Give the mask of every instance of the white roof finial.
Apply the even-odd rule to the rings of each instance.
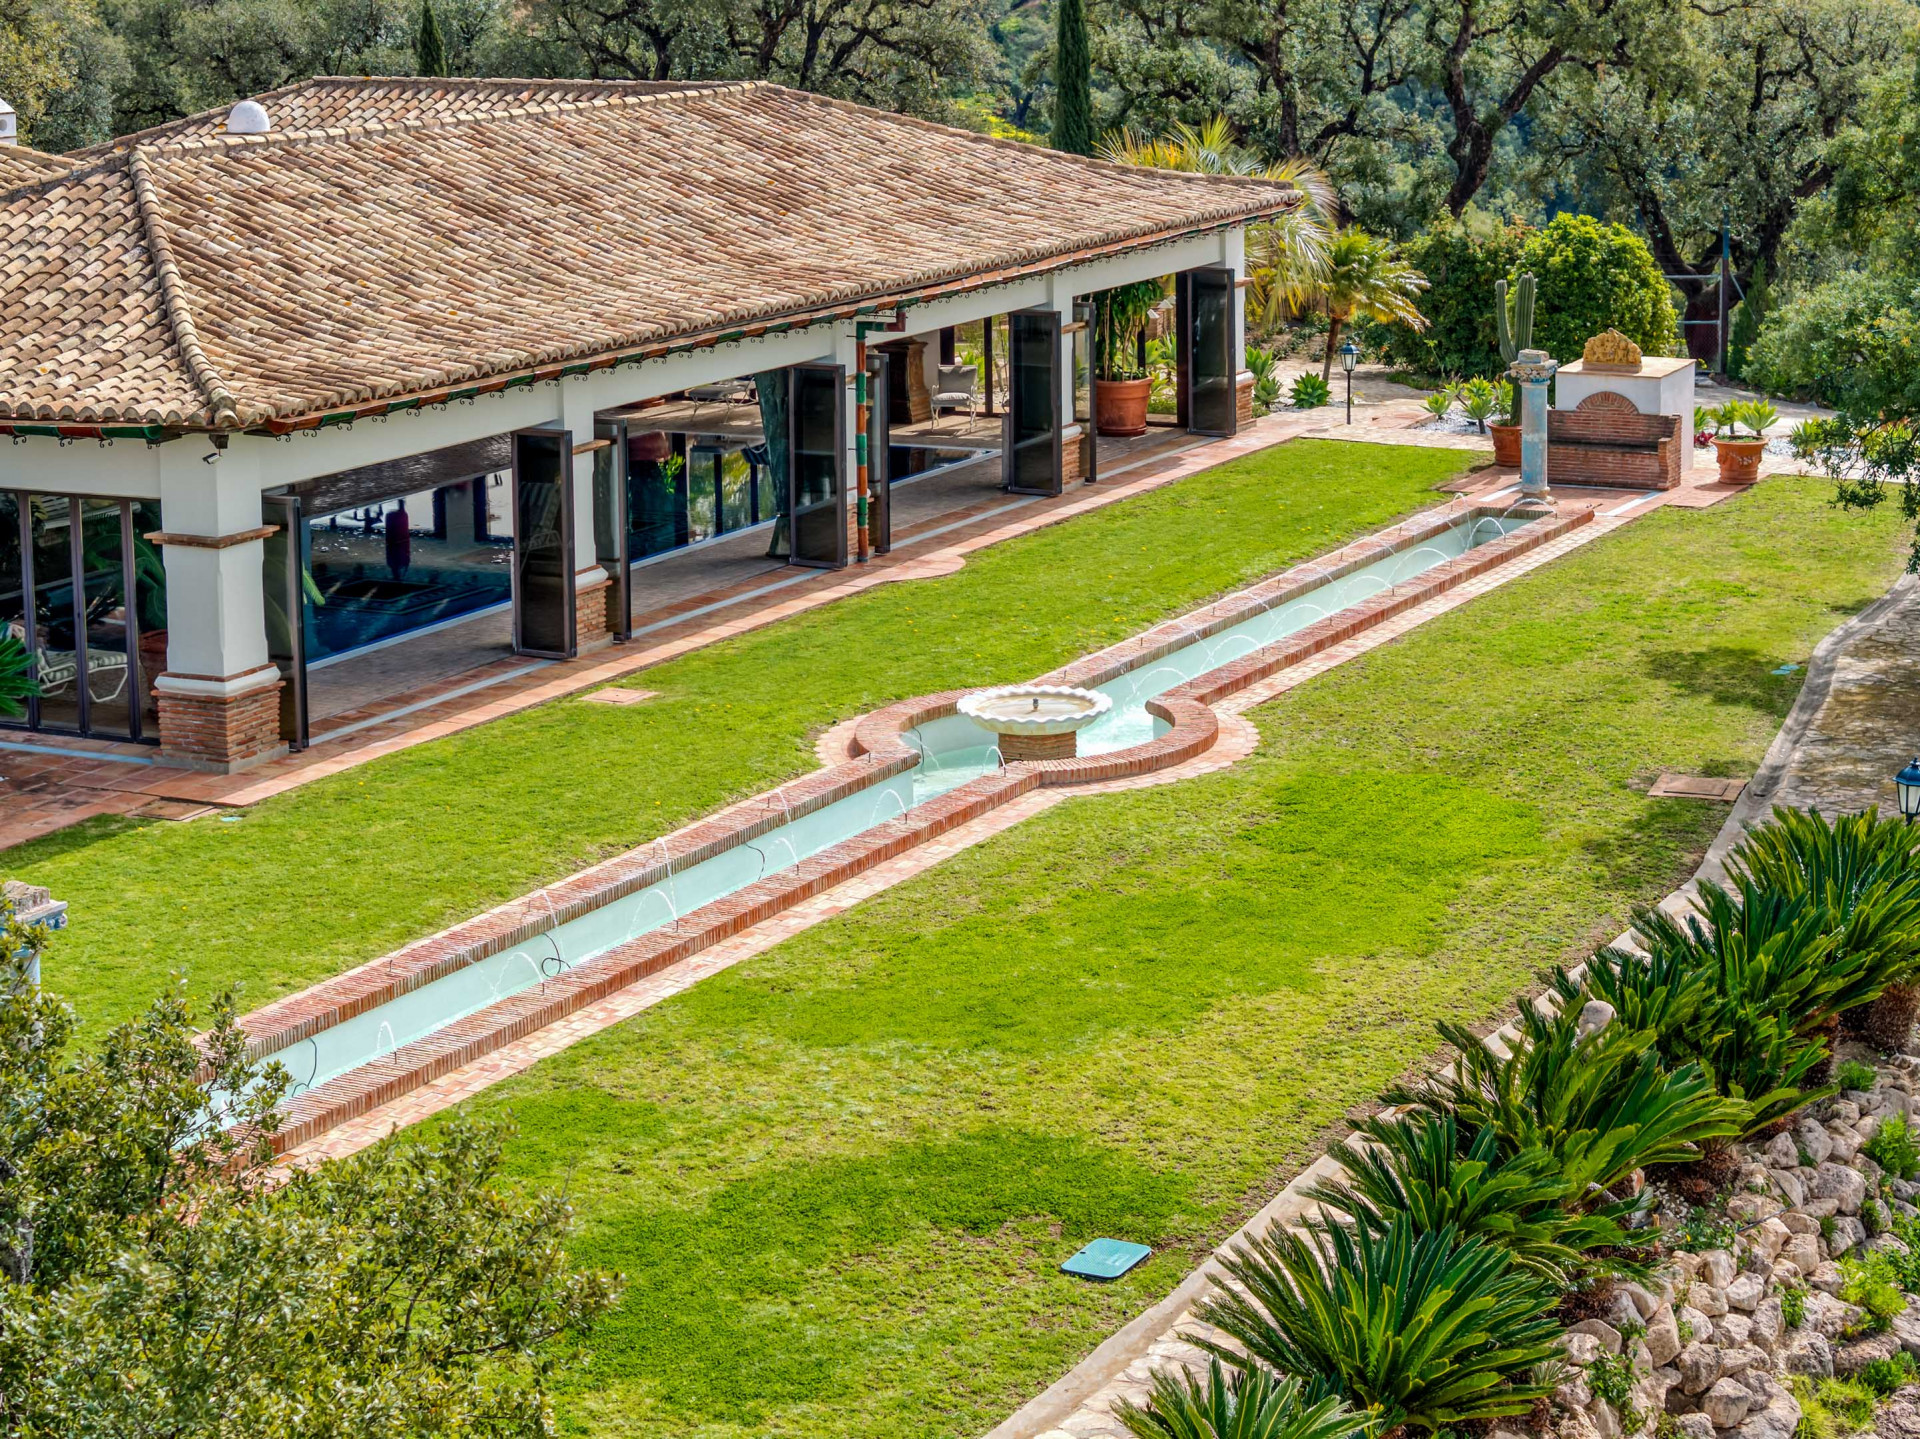
[[[245,99],[236,103],[229,112],[225,128],[227,133],[244,135],[269,133],[272,129],[270,117],[265,107],[255,100]]]
[[[17,129],[17,118],[13,107],[4,100],[0,98],[0,145],[18,145]]]

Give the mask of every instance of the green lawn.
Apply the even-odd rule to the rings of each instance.
[[[1430,1052],[1433,1019],[1488,1017],[1544,964],[1581,955],[1687,874],[1726,812],[1721,806],[1646,799],[1643,781],[1660,769],[1739,774],[1755,766],[1798,685],[1773,673],[1892,581],[1903,559],[1896,516],[1843,516],[1815,483],[1774,482],[1708,512],[1664,510],[1264,707],[1262,748],[1233,770],[1175,786],[1073,800],[488,1092],[476,1108],[518,1119],[510,1165],[524,1180],[566,1185],[583,1216],[578,1256],[625,1272],[630,1290],[561,1401],[568,1426],[610,1436],[892,1438],[979,1435],[1172,1284],[1356,1103]],[[1160,1252],[1128,1279],[1103,1287],[1065,1278],[1055,1266],[1089,1237],[1148,1240]]]
[[[646,672],[633,680],[662,697],[631,710],[565,700],[355,769],[251,809],[235,823],[96,821],[11,851],[5,873],[45,885],[72,904],[73,928],[46,961],[49,984],[73,1000],[90,1027],[128,1016],[181,971],[196,994],[241,984],[243,1005],[258,1005],[662,833],[734,799],[814,767],[811,736],[840,719],[915,693],[1026,678],[1437,499],[1429,491],[1468,461],[1455,452],[1297,441],[977,554],[957,576],[882,588]],[[1087,585],[1043,599],[1069,576]]]

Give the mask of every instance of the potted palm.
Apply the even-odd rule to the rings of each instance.
[[[1764,431],[1779,418],[1776,409],[1765,400],[1731,402],[1704,412],[1703,419],[1713,427],[1720,482],[1732,484],[1751,484],[1757,481],[1765,446]]]
[[[1164,291],[1159,280],[1148,280],[1103,291],[1095,299],[1095,411],[1098,434],[1117,437],[1138,436],[1146,432],[1152,381],[1150,371],[1138,363],[1139,339]]]
[[[1531,348],[1535,306],[1535,279],[1530,273],[1520,276],[1514,288],[1514,302],[1509,311],[1507,282],[1503,279],[1495,282],[1496,301],[1495,314],[1498,345],[1505,366],[1512,367],[1520,351]],[[1502,420],[1487,426],[1493,437],[1496,464],[1517,467],[1521,462],[1521,440],[1518,387],[1510,381],[1502,381]]]

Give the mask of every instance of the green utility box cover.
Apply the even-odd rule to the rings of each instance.
[[[1110,1280],[1119,1277],[1148,1257],[1153,1251],[1146,1245],[1104,1238],[1091,1241],[1061,1266],[1064,1272],[1091,1279]]]

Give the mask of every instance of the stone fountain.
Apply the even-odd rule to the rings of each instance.
[[[993,688],[971,694],[958,701],[958,712],[997,735],[1001,757],[1008,762],[1073,758],[1077,753],[1077,733],[1111,710],[1111,697],[1095,691],[1067,686],[1028,684]]]

